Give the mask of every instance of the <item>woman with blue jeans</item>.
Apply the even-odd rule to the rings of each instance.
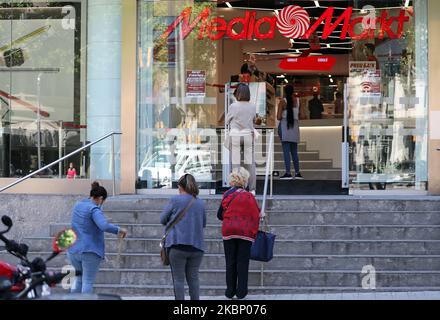
[[[81,272],[82,276],[76,277],[74,285],[71,291],[73,293],[91,294],[93,291],[93,287],[99,268],[101,262],[105,255],[104,232],[116,234],[123,239],[126,235],[127,231],[124,229],[109,223],[101,211],[101,207],[107,197],[107,190],[94,181],[90,194],[90,198],[79,201],[75,206],[73,210],[72,223],[72,227],[76,234],[78,239],[76,243],[68,250],[67,254],[70,261],[75,270]]]
[[[184,286],[186,277],[188,285],[191,300],[200,300],[199,287],[199,271],[204,253],[204,229],[206,226],[206,211],[204,201],[198,198],[199,190],[194,177],[190,174],[186,174],[178,180],[179,195],[172,198],[163,211],[160,218],[160,222],[165,226],[171,224],[185,209],[186,212],[181,220],[171,229],[166,238],[165,247],[168,253],[173,281],[175,298],[177,300],[185,300]]]
[[[284,180],[303,179],[300,170],[298,151],[298,144],[300,141],[299,116],[299,105],[295,106],[294,99],[294,88],[290,84],[284,87],[286,99],[281,101],[278,107],[277,118],[280,122],[279,132],[282,143],[284,159],[286,169],[286,173],[279,179]],[[293,177],[291,173],[291,155],[294,164],[295,176]]]

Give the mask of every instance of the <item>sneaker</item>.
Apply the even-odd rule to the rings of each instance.
[[[304,179],[301,174],[302,173],[299,173],[295,174],[295,179],[300,180],[304,180]]]
[[[280,180],[293,180],[293,176],[290,174],[287,173],[285,174],[281,177],[280,176]]]

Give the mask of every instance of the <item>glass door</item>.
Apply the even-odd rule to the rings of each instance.
[[[347,136],[349,148],[349,182],[351,191],[355,193],[362,190],[425,191],[427,186],[427,73],[427,1],[410,1],[405,7],[401,1],[371,1],[372,6],[364,7],[368,1],[354,1],[355,10],[360,17],[364,17],[364,23],[357,26],[370,29],[356,30],[356,34],[376,35],[353,41],[353,48],[349,64],[349,78],[347,92],[348,111],[347,116],[349,131]],[[404,17],[406,23],[397,23],[397,18],[388,30],[384,26],[384,17]]]

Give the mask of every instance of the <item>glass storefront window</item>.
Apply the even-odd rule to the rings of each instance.
[[[0,1],[0,113],[1,117],[0,170],[0,177],[18,177],[23,176],[81,147],[86,141],[85,76],[84,52],[83,48],[86,40],[85,6],[83,1]],[[40,175],[46,177],[66,177],[68,166],[72,162],[78,176],[87,177],[88,168],[87,153],[81,153],[60,166],[56,166]]]
[[[166,189],[176,187],[175,183],[183,173],[190,173],[194,175],[202,188],[213,190],[217,171],[216,151],[218,147],[216,126],[217,122],[217,104],[220,90],[216,87],[217,73],[217,61],[218,55],[216,42],[208,40],[198,40],[195,31],[182,40],[179,36],[181,24],[167,37],[161,37],[186,7],[192,7],[192,16],[196,16],[208,8],[216,11],[216,4],[208,1],[150,1],[144,0],[138,2],[139,25],[138,44],[138,125],[137,146],[138,189]]]
[[[386,6],[388,16],[398,16],[403,13],[408,17],[408,22],[403,24],[402,30],[398,30],[401,26],[395,22],[391,32],[402,33],[402,37],[394,39],[386,36],[381,40],[358,40],[354,41],[350,64],[350,75],[348,84],[350,156],[350,174],[351,190],[368,190],[403,189],[426,190],[427,182],[427,107],[428,68],[427,59],[427,1],[412,1],[413,6],[389,9],[394,1],[376,1],[359,15],[372,14],[376,17],[382,17]]]

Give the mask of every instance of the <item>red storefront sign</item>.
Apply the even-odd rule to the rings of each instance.
[[[226,36],[233,40],[251,40],[255,38],[261,40],[274,38],[276,29],[285,37],[295,39],[308,39],[323,25],[322,39],[326,39],[333,34],[338,26],[342,24],[341,41],[349,37],[354,40],[379,38],[383,39],[387,37],[391,39],[401,38],[403,33],[405,23],[409,21],[410,17],[406,15],[407,10],[401,9],[398,16],[390,16],[389,10],[382,10],[381,16],[376,18],[376,29],[366,29],[358,35],[355,31],[358,25],[363,25],[365,18],[359,17],[352,19],[353,13],[353,7],[348,7],[339,17],[335,15],[335,7],[328,7],[321,16],[312,25],[309,15],[305,9],[295,5],[285,7],[278,16],[257,19],[257,11],[245,11],[244,16],[237,17],[229,21],[219,17],[211,17],[211,8],[205,8],[191,23],[192,7],[187,7],[167,29],[161,38],[168,38],[177,28],[182,23],[180,39],[186,39],[193,30],[198,26],[198,40],[209,38],[214,41],[220,40]],[[233,30],[237,25],[242,31],[238,33]],[[396,32],[391,29],[397,25]],[[263,32],[261,26],[266,26]]]
[[[311,56],[307,57],[284,58],[280,63],[279,67],[284,70],[291,70],[318,71],[326,71],[331,70],[336,62],[336,58],[332,57],[322,56]]]

